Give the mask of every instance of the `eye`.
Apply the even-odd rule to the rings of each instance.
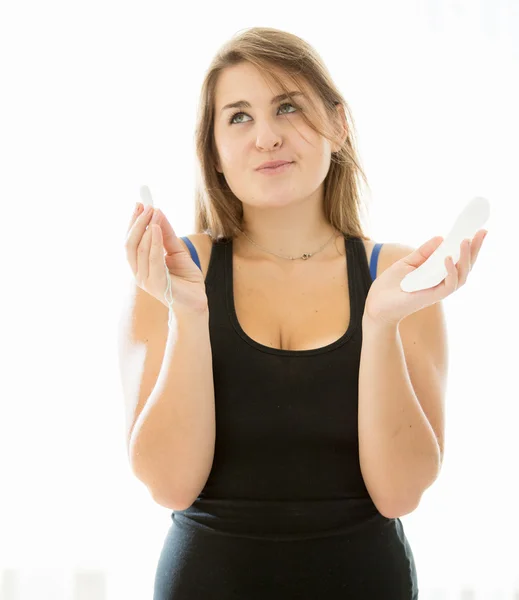
[[[231,116],[229,120],[229,124],[239,124],[239,122],[234,121],[235,117],[239,115],[243,115],[247,114],[241,111],[235,113]],[[280,109],[285,106],[291,106],[291,107],[296,109],[296,111],[300,109],[294,105],[290,103],[284,103],[280,105]],[[292,113],[287,113],[290,114]]]

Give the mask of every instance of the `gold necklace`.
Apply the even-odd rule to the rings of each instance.
[[[336,234],[335,231],[326,243],[322,245],[319,249],[314,252],[310,253],[304,253],[298,257],[289,257],[280,255],[272,252],[264,248],[255,242],[246,235],[242,230],[238,228],[238,229],[249,241],[263,250],[271,254],[284,259],[294,260],[299,258],[303,260],[307,260],[308,259],[319,252],[333,239]]]

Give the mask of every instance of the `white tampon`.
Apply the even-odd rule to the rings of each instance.
[[[142,201],[145,206],[148,205],[154,206],[152,196],[149,187],[145,185],[142,185],[140,189],[140,196]]]
[[[403,292],[413,292],[434,287],[443,281],[449,275],[444,260],[451,255],[455,265],[458,261],[460,256],[460,245],[464,239],[472,239],[479,229],[480,230],[488,219],[490,214],[490,208],[489,201],[482,197],[475,197],[466,205],[458,216],[451,230],[440,245],[424,263],[403,278],[400,285]]]
[[[168,305],[169,310],[169,314],[168,325],[170,329],[173,322],[173,305],[172,307],[173,300],[171,286],[171,280],[168,268],[166,262],[166,254],[164,251],[164,263],[166,274],[167,285],[165,293],[165,299]],[[140,189],[140,195],[141,199],[145,206],[148,205],[154,206],[152,196],[149,187],[143,184]]]

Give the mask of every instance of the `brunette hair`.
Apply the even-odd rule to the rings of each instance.
[[[369,240],[362,230],[360,213],[363,207],[361,200],[361,179],[369,186],[357,154],[353,119],[348,105],[335,85],[325,65],[315,50],[304,40],[290,33],[268,27],[253,27],[233,37],[220,48],[207,69],[200,93],[195,134],[195,143],[198,166],[195,194],[195,231],[207,233],[213,241],[232,238],[242,226],[243,208],[242,203],[229,188],[223,174],[217,171],[218,157],[214,135],[215,89],[219,74],[226,68],[245,62],[254,65],[266,80],[276,83],[292,101],[290,91],[276,75],[276,70],[281,72],[300,89],[307,94],[308,100],[316,115],[322,114],[312,100],[309,90],[322,100],[328,119],[316,118],[314,123],[302,110],[300,115],[311,128],[335,144],[340,143],[345,130],[339,125],[338,104],[343,107],[347,125],[347,136],[339,151],[332,153],[330,167],[324,182],[324,214],[330,224],[343,233]]]

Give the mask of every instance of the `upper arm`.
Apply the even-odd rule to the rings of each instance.
[[[448,372],[448,344],[446,320],[443,303],[439,301],[410,315],[401,321],[399,325],[399,330],[410,380],[418,400],[437,438],[440,451],[440,465],[443,460],[445,432],[445,400]],[[398,244],[385,244],[380,253],[378,274],[396,261],[414,252],[415,248]]]
[[[126,420],[126,440],[128,456],[131,436],[135,423],[143,409],[156,383],[162,365],[168,333],[168,308],[151,295],[140,288],[132,280],[130,293],[126,296],[119,323],[118,332],[118,352],[120,376],[123,390]]]

